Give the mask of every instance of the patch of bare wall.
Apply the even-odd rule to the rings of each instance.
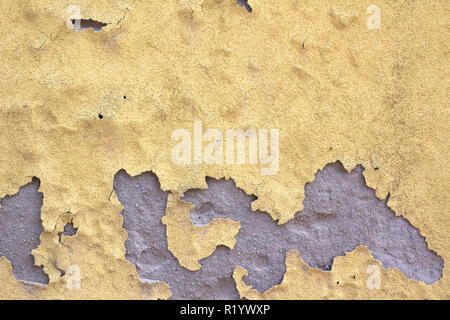
[[[251,13],[253,10],[249,4],[248,5],[248,0],[237,0],[237,4],[241,7],[244,7],[247,11]]]
[[[101,29],[107,25],[106,23],[101,22],[90,19],[72,19],[71,21],[73,25],[75,30],[79,31],[84,30],[91,28],[96,32],[101,31]]]
[[[13,267],[13,272],[16,279],[31,282],[43,284],[48,284],[49,278],[43,271],[42,267],[38,267],[34,265],[34,258],[31,254],[32,250],[38,247],[40,242],[39,237],[43,231],[42,224],[40,217],[41,208],[43,201],[43,195],[39,191],[40,182],[38,178],[33,178],[32,182],[20,188],[19,192],[15,195],[3,198],[0,203],[0,256],[6,257],[11,263]]]
[[[201,260],[202,270],[192,272],[180,266],[176,258],[168,251],[165,229],[160,220],[164,216],[168,192],[161,191],[157,176],[151,173],[145,173],[132,178],[123,170],[118,172],[114,180],[114,189],[123,206],[124,227],[128,233],[126,258],[136,266],[139,275],[143,279],[164,281],[170,285],[174,299],[239,299],[231,274],[238,264],[250,272],[245,282],[262,292],[281,282],[285,269],[284,259],[287,250],[297,249],[306,263],[315,268],[329,271],[334,258],[352,250],[359,244],[366,245],[386,268],[399,268],[407,277],[431,284],[442,277],[443,260],[428,248],[425,240],[408,221],[395,215],[383,201],[376,198],[373,190],[367,187],[362,172],[361,165],[348,174],[339,162],[328,165],[316,174],[315,180],[305,186],[304,209],[296,214],[294,219],[279,227],[266,212],[253,212],[250,205],[255,199],[236,187],[232,180],[218,180],[207,178],[208,190],[191,190],[185,193],[183,200],[192,202],[195,206],[191,213],[191,220],[198,225],[205,224],[215,217],[229,218],[241,222],[241,228],[236,237],[237,242],[233,250],[221,246],[209,257]]]

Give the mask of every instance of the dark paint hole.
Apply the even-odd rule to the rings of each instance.
[[[74,228],[72,221],[64,226],[64,231],[59,233],[58,235],[59,237],[59,241],[61,244],[61,235],[70,236],[71,236],[75,235],[78,229],[79,228]]]
[[[248,3],[248,0],[237,0],[237,4],[241,7],[245,7],[248,12],[250,13],[252,12],[252,8],[251,7]]]
[[[99,119],[102,119],[104,117],[102,116],[104,115],[100,114],[98,115]]]
[[[377,167],[375,167],[374,170],[376,170],[376,171],[380,169]]]
[[[127,99],[127,98],[124,94],[123,99]]]
[[[77,19],[72,19],[72,23],[74,26],[76,30],[83,30],[87,29],[92,28],[97,32],[107,25],[107,23],[104,23],[90,19],[82,19],[78,20],[79,23],[77,24]]]

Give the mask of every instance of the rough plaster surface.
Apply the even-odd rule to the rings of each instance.
[[[258,197],[251,203],[252,209],[266,212],[280,224],[287,223],[302,209],[305,186],[325,164],[340,160],[348,171],[360,164],[365,168],[364,177],[379,199],[389,198],[388,205],[397,216],[405,217],[426,239],[429,248],[444,259],[443,277],[431,285],[409,279],[394,269],[381,269],[381,275],[387,279],[380,290],[368,290],[365,281],[367,267],[376,262],[366,248],[358,247],[335,262],[330,272],[309,268],[290,250],[285,260],[287,273],[282,283],[263,295],[251,290],[242,282],[243,268],[233,271],[240,293],[249,298],[450,298],[450,192],[450,127],[448,51],[450,5],[448,0],[423,1],[297,0],[275,1],[248,0],[252,13],[237,5],[235,0],[168,0],[164,2],[137,0],[0,0],[0,97],[0,198],[14,194],[34,176],[39,177],[44,198],[41,213],[43,231],[38,248],[31,253],[49,278],[49,285],[28,290],[14,277],[10,261],[5,257],[0,258],[1,298],[112,298],[165,299],[171,295],[166,284],[141,282],[134,266],[125,257],[126,232],[122,227],[121,205],[112,191],[114,175],[122,168],[134,176],[150,170],[157,175],[163,190],[169,191],[165,220],[169,249],[182,263],[195,269],[197,260],[211,255],[220,243],[231,248],[239,225],[230,220],[217,220],[205,227],[191,227],[188,206],[179,197],[189,189],[206,187],[205,177],[232,178],[238,187]],[[178,165],[171,161],[172,132],[182,128],[192,132],[195,120],[202,120],[204,129],[215,128],[222,132],[234,128],[280,129],[280,169],[275,176],[261,176],[260,165]],[[98,33],[91,28],[79,31],[70,28],[69,5],[79,5],[82,19],[107,23]],[[70,265],[77,265],[82,273],[82,284],[80,290],[69,290],[66,285],[69,274],[61,275]],[[369,7],[373,3],[381,9],[381,29],[368,29]],[[71,220],[78,230],[74,236],[59,235]]]
[[[439,280],[442,274],[443,260],[428,248],[425,240],[409,222],[393,213],[382,200],[377,199],[373,190],[366,186],[360,165],[348,174],[340,163],[332,163],[317,173],[314,181],[305,186],[304,209],[296,214],[294,219],[280,226],[265,212],[251,210],[251,202],[256,199],[236,187],[232,180],[219,180],[207,178],[208,190],[188,190],[182,200],[192,202],[195,206],[190,215],[195,225],[206,225],[214,218],[230,218],[241,223],[241,227],[236,237],[237,242],[232,250],[221,245],[210,257],[201,260],[202,267],[200,271],[190,271],[180,266],[177,259],[168,251],[165,227],[161,222],[167,204],[167,192],[161,191],[157,176],[148,172],[132,178],[123,170],[116,175],[114,185],[115,191],[123,206],[124,227],[129,236],[125,244],[127,250],[126,257],[135,265],[141,278],[164,281],[170,285],[173,298],[230,299],[239,297],[232,276],[234,268],[239,265],[249,271],[247,283],[260,291],[265,291],[280,283],[286,271],[284,261],[286,254],[289,250],[298,250],[304,262],[315,269],[330,270],[334,257],[343,255],[362,244],[368,247],[385,268],[398,268],[409,278],[423,281],[429,284]]]
[[[44,284],[48,283],[48,277],[44,272],[42,268],[34,265],[34,258],[31,254],[32,250],[37,248],[40,242],[39,239],[40,235],[43,231],[40,215],[43,199],[43,195],[38,191],[40,183],[37,178],[33,178],[32,182],[20,188],[18,194],[11,196],[7,196],[0,201],[0,255],[5,257],[12,263],[14,276],[19,280]]]

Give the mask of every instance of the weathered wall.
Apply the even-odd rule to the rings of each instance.
[[[295,1],[248,1],[251,11],[237,5],[235,0],[171,0],[163,2],[134,0],[68,1],[0,1],[0,163],[0,264],[1,298],[173,298],[203,297],[213,292],[220,298],[450,298],[450,238],[449,89],[448,51],[450,4],[446,1]],[[279,170],[272,175],[261,175],[262,164],[175,164],[172,155],[172,133],[179,128],[193,132],[194,121],[201,121],[204,129],[279,129]],[[101,30],[68,28],[70,4],[80,8],[84,28],[90,19],[107,24]],[[380,287],[373,289],[366,285],[374,266],[380,267]],[[373,12],[367,9],[373,5],[380,9],[380,28],[371,28]],[[192,292],[182,285],[191,281],[201,286]],[[191,222],[194,216],[203,222],[200,227]],[[137,253],[143,248],[150,248],[148,254]],[[154,249],[146,243],[156,239]]]

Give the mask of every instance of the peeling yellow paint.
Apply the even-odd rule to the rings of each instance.
[[[14,280],[10,263],[4,258],[0,259],[1,298],[106,298],[170,298],[170,290],[167,284],[141,282],[132,264],[125,260],[125,231],[122,227],[121,206],[111,189],[114,174],[122,168],[134,175],[151,169],[159,178],[162,189],[172,191],[166,219],[169,247],[183,265],[192,270],[198,269],[198,260],[211,254],[219,242],[232,246],[237,225],[225,220],[201,229],[194,228],[187,223],[189,205],[180,202],[178,195],[191,188],[206,187],[205,177],[232,177],[239,188],[258,197],[251,209],[266,211],[281,224],[289,221],[302,207],[305,183],[313,180],[315,172],[329,162],[340,160],[348,171],[357,164],[364,165],[366,181],[380,199],[390,195],[388,204],[396,214],[405,217],[426,238],[429,248],[439,254],[445,262],[442,279],[430,286],[407,279],[397,270],[381,270],[386,280],[380,292],[363,289],[363,272],[374,261],[366,249],[360,248],[344,257],[336,259],[331,273],[309,269],[292,251],[286,256],[287,273],[282,284],[261,295],[246,287],[241,280],[245,272],[237,267],[235,277],[241,295],[251,298],[450,298],[450,218],[449,214],[450,192],[450,127],[448,50],[450,4],[447,0],[425,1],[377,1],[382,17],[380,30],[368,30],[366,10],[373,2],[356,0],[248,1],[253,9],[251,14],[231,0],[169,0],[164,2],[136,0],[32,0],[0,1],[0,120],[0,198],[14,194],[34,176],[39,177],[44,198],[41,214],[44,231],[40,238],[41,244],[33,253],[37,265],[42,265],[51,280],[47,288]],[[202,120],[205,128],[280,128],[280,171],[274,176],[261,176],[258,165],[200,165],[178,166],[171,161],[171,133],[178,128],[190,128],[195,120]],[[66,25],[68,5],[80,6],[82,18],[108,23],[100,32],[71,30]],[[78,265],[81,273],[81,289],[67,289],[67,275],[61,276],[69,265]],[[70,219],[79,230],[76,235],[58,242],[58,234]],[[315,284],[307,287],[298,279],[305,279]],[[200,230],[209,230],[203,243]],[[356,281],[348,280],[349,274],[357,274]]]
[[[417,294],[416,298],[429,299],[436,298],[433,294],[431,288],[422,282],[413,281],[405,277],[399,269],[384,269],[379,261],[374,259],[369,250],[364,246],[359,246],[343,257],[334,258],[334,263],[330,272],[311,268],[303,262],[297,250],[290,250],[286,256],[286,272],[282,283],[273,287],[262,294],[244,283],[243,278],[248,274],[246,268],[236,267],[233,275],[241,298],[252,299],[303,299],[307,297],[311,299],[395,299],[415,298],[411,294],[411,290]],[[380,269],[380,280],[379,287],[372,286],[367,283],[372,275],[370,271],[372,266]]]
[[[240,228],[240,223],[230,219],[214,218],[211,222],[204,226],[194,226],[189,216],[189,211],[195,207],[191,204],[178,199],[169,193],[166,209],[166,215],[162,218],[162,222],[166,227],[167,240],[168,248],[179,261],[180,265],[192,271],[199,270],[201,266],[198,261],[211,255],[215,250],[218,245],[223,245],[233,249],[236,242],[235,236],[238,232]]]

